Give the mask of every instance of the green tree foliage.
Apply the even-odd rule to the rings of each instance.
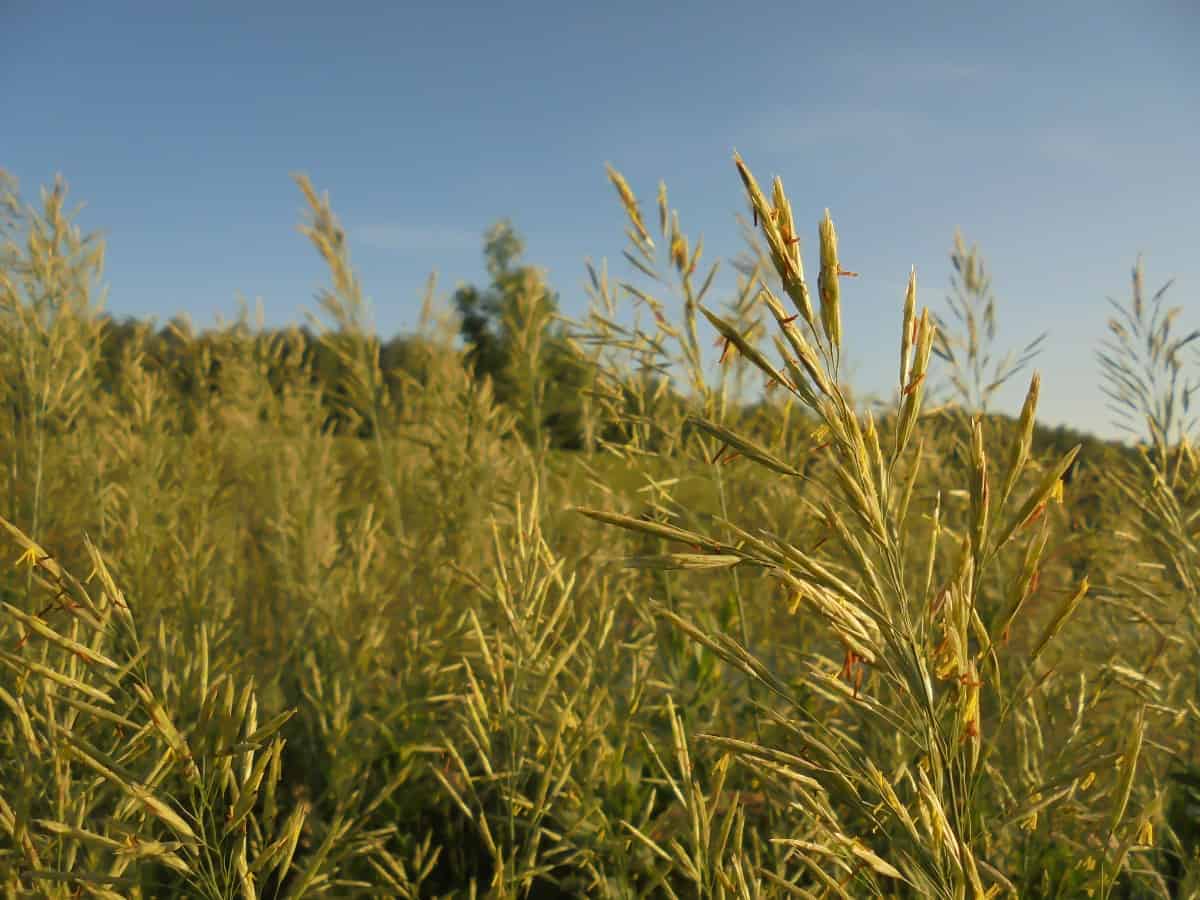
[[[192,407],[204,405],[206,398],[219,394],[221,332],[192,333],[191,326],[179,318],[156,330],[153,323],[102,316],[103,329],[97,370],[101,387],[110,391],[119,383],[128,352],[140,352],[143,366],[165,375],[175,400],[185,411],[184,422],[193,421]],[[327,412],[325,427],[340,433],[349,422],[335,407],[336,388],[344,374],[342,361],[307,327],[290,330],[263,330],[245,335],[259,350],[279,343],[274,362],[263,375],[278,396],[286,389],[296,365],[307,374],[307,387],[320,389]],[[380,351],[381,366],[394,400],[399,401],[399,383],[405,376],[424,384],[436,349],[421,335],[401,334],[382,344]]]
[[[580,348],[558,317],[559,295],[548,286],[544,270],[524,262],[525,244],[509,221],[500,221],[486,233],[483,249],[490,281],[488,286],[462,285],[453,296],[460,335],[466,346],[466,362],[475,379],[491,381],[495,400],[515,413],[524,437],[560,449],[582,449],[590,421],[592,440],[621,445],[630,441],[627,425],[617,421],[631,414],[653,432],[656,415],[641,407],[638,397],[653,397],[681,408],[683,401],[658,374],[647,371],[624,384],[608,384],[597,402],[596,365]],[[291,389],[313,390],[320,401],[325,430],[369,439],[373,432],[371,422],[351,421],[345,410],[346,359],[310,328],[260,329],[242,319],[213,330],[196,330],[185,318],[174,318],[165,324],[97,313],[95,379],[97,389],[112,396],[132,367],[159,375],[177,415],[172,426],[190,434],[230,387],[223,373],[225,358],[239,347],[253,358],[278,401]],[[397,413],[412,394],[403,385],[423,386],[447,350],[421,333],[400,334],[378,344],[378,359],[389,404]],[[15,234],[24,223],[12,190],[0,206],[0,222]],[[7,253],[5,271],[16,272],[20,245],[10,241],[0,248]],[[642,438],[656,445],[658,438],[649,433]],[[342,336],[352,344],[361,338]]]
[[[558,296],[546,283],[543,270],[523,263],[524,243],[509,221],[497,222],[485,235],[484,252],[490,283],[485,289],[472,285],[461,286],[454,294],[454,304],[461,319],[460,333],[468,348],[467,360],[477,378],[491,380],[498,400],[514,409],[527,436],[545,430],[552,445],[575,449],[582,445],[582,416],[581,393],[588,381],[589,364],[569,341],[562,325],[557,322]]]

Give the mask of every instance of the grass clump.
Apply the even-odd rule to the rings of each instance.
[[[918,298],[915,272],[896,298],[900,333],[895,404],[867,412],[845,384],[843,306],[857,302],[845,247],[827,210],[818,220],[815,289],[809,286],[794,207],[778,178],[765,190],[737,157],[754,230],[732,294],[717,299],[716,272],[660,187],[653,217],[617,169],[607,170],[629,219],[626,280],[588,263],[590,308],[580,322],[565,322],[533,269],[497,264],[491,293],[456,295],[472,324],[439,315],[431,278],[419,333],[399,345],[378,339],[330,199],[296,177],[308,211],[301,229],[331,272],[311,328],[268,332],[247,313],[202,335],[186,322],[114,326],[95,300],[102,246],[71,227],[59,186],[34,210],[5,192],[0,274],[0,363],[8,372],[0,411],[4,541],[16,563],[0,573],[0,880],[6,896],[803,897],[1187,896],[1197,887],[1196,784],[1196,456],[1179,425],[1190,391],[1171,314],[1135,298],[1102,361],[1117,399],[1152,418],[1144,453],[1037,426],[1038,374],[1016,419],[985,414],[993,390],[1033,358],[989,368],[994,306],[976,254],[955,243],[968,343],[960,354],[963,416],[926,410],[936,379],[930,360],[955,345]],[[556,397],[578,382],[564,425]]]
[[[819,225],[820,265],[816,305],[807,288],[788,201],[778,180],[770,201],[739,157],[736,162],[793,313],[762,278],[754,287],[777,325],[778,364],[747,340],[736,325],[700,305],[699,309],[730,347],[788,393],[815,426],[828,477],[818,481],[745,434],[704,416],[692,419],[698,438],[722,453],[734,453],[787,481],[821,537],[813,544],[719,515],[707,533],[587,508],[588,517],[674,543],[680,550],[631,562],[665,568],[758,571],[777,584],[791,613],[813,621],[826,635],[790,674],[777,671],[750,647],[745,626],[737,637],[696,624],[660,604],[655,613],[740,671],[776,702],[763,710],[787,740],[776,745],[705,734],[761,776],[774,775],[804,830],[779,840],[796,849],[796,879],[855,885],[852,895],[886,893],[898,882],[922,896],[956,897],[1010,888],[1027,829],[1037,816],[1077,793],[1082,778],[1068,778],[1049,797],[1038,782],[1015,783],[991,763],[1020,737],[1045,678],[1040,659],[1089,593],[1086,578],[1052,610],[1032,644],[1010,642],[1049,539],[1045,508],[1062,499],[1062,480],[1079,448],[1032,473],[1029,456],[1039,387],[1035,375],[1011,447],[988,453],[978,419],[971,428],[962,512],[944,514],[939,493],[917,506],[913,491],[926,460],[920,439],[921,405],[936,331],[929,311],[917,312],[915,275],[911,275],[903,306],[899,404],[885,434],[871,415],[859,416],[837,384],[842,350],[840,268],[836,230],[827,213]],[[1121,864],[1119,854],[1101,850],[1078,862],[1093,867],[1102,886],[1110,884]],[[1080,820],[1075,838],[1125,836],[1123,800],[1104,829]],[[1136,767],[1136,748],[1116,789],[1120,796]],[[635,226],[639,219],[632,193],[621,192]],[[986,593],[999,594],[1005,601],[986,611]],[[824,543],[837,548],[837,559],[813,550]],[[1087,691],[1078,700],[1080,712],[1089,701]]]

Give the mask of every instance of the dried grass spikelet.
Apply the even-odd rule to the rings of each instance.
[[[908,383],[910,370],[912,363],[912,348],[916,338],[915,316],[916,284],[915,265],[911,270],[906,290],[903,308],[900,359],[899,384],[902,391]]]
[[[183,763],[185,776],[191,784],[199,786],[200,782],[200,773],[187,741],[174,724],[171,717],[146,686],[136,682],[133,687],[152,723],[166,741],[176,759]]]
[[[684,422],[722,442],[723,446],[732,449],[741,456],[752,460],[776,473],[796,477],[803,477],[803,472],[782,460],[765,448],[745,437],[718,424],[696,416],[688,416]]]
[[[761,281],[758,296],[767,306],[788,345],[812,380],[825,395],[828,391],[828,385],[824,383],[824,374],[820,369],[816,354],[794,323],[797,317],[788,315],[779,299],[766,281]],[[781,347],[779,335],[775,335],[775,347]],[[788,358],[787,350],[780,348],[780,355]]]
[[[839,262],[836,230],[827,209],[825,215],[819,225],[820,245],[820,267],[818,281],[822,329],[835,354],[840,353],[841,343],[840,284],[839,279],[842,272]]]
[[[1089,591],[1089,580],[1085,575],[1076,591],[1068,596],[1060,606],[1046,626],[1031,655],[1031,659],[1037,659],[1053,639],[1060,633],[1066,622],[1075,611]]]
[[[1053,500],[1061,501],[1063,493],[1062,478],[1082,448],[1082,444],[1077,444],[1046,472],[1038,486],[1029,494],[1025,501],[997,535],[992,550],[998,550],[1006,544],[1020,528],[1027,526],[1040,517],[1047,503]]]
[[[117,767],[114,763],[93,748],[83,749],[82,742],[66,735],[70,745],[70,752],[76,759],[95,771],[109,782],[118,786],[135,805],[140,805],[150,812],[177,834],[183,841],[194,843],[199,840],[191,827],[170,805],[154,795],[145,787],[124,778],[115,771]]]
[[[1032,375],[1029,388],[1017,424],[1017,437],[1010,452],[1007,470],[1000,496],[999,504],[1002,508],[1010,496],[1029,458],[1036,419],[1036,410],[1040,392],[1040,375],[1036,372]]]
[[[1035,537],[1026,547],[1020,574],[1012,583],[1004,606],[998,614],[990,631],[990,642],[994,644],[1002,644],[1007,640],[1009,629],[1023,606],[1036,589],[1039,569],[1049,534],[1048,528],[1044,522]]]
[[[980,695],[982,683],[974,661],[969,661],[965,672],[960,680],[957,711],[958,733],[959,739],[968,744],[971,755],[971,771],[975,770],[978,764],[982,741],[982,726],[980,708]]]
[[[671,229],[669,235],[669,254],[671,261],[680,273],[686,272],[689,264],[689,247],[687,239],[680,227],[678,213],[674,212],[671,218]]]
[[[864,581],[873,607],[872,614],[883,620],[889,619],[883,583],[875,563],[855,534],[837,512],[831,503],[825,502],[821,507],[824,523],[837,538],[850,555]]]
[[[866,761],[867,768],[874,786],[879,792],[886,806],[901,822],[914,840],[920,840],[916,824],[907,807],[899,798],[891,782],[877,766],[873,760],[868,757]]]
[[[906,448],[914,430],[920,411],[925,387],[925,383],[936,330],[929,313],[928,309],[923,309],[916,325],[917,336],[914,358],[907,383],[901,386],[902,399],[898,420],[897,436],[893,459],[898,459]],[[910,278],[910,292],[915,293],[915,275]]]
[[[799,391],[803,392],[803,397],[810,406],[815,406],[818,400],[812,390],[805,390],[799,386],[809,381],[822,396],[830,397],[832,390],[818,356],[801,331],[793,325],[795,316],[787,316],[779,300],[764,282],[759,297],[768,307],[780,328],[783,336],[775,335],[774,342],[778,351],[787,364]],[[797,361],[807,377],[801,376],[795,365]]]
[[[982,559],[986,549],[990,516],[990,490],[987,460],[983,438],[981,418],[976,417],[971,424],[970,458],[972,469],[970,485],[970,502],[973,517],[971,535],[972,552],[977,559]]]
[[[657,194],[657,205],[659,213],[660,234],[666,235],[668,231],[669,221],[670,221],[667,188],[665,181],[660,181]],[[624,196],[622,196],[622,201],[624,204]],[[621,192],[619,185],[618,192]]]
[[[937,677],[945,680],[962,678],[967,675],[971,664],[970,649],[970,632],[974,610],[972,603],[973,589],[973,556],[970,545],[970,537],[964,534],[960,539],[955,573],[939,594],[934,606],[939,611],[942,618],[942,641],[932,650],[931,659]]]
[[[785,244],[785,252],[793,262],[798,271],[802,271],[802,264],[799,237],[796,232],[794,219],[790,203],[784,191],[782,179],[777,176],[773,181],[773,204],[777,224]]]
[[[613,166],[606,164],[606,171],[610,180],[616,189],[622,204],[641,242],[650,249],[654,249],[654,243],[645,225],[636,197],[624,177]],[[663,203],[659,210],[665,209],[665,186],[660,191],[660,197]]]
[[[1120,777],[1118,782],[1114,805],[1109,823],[1110,832],[1115,830],[1123,818],[1130,798],[1137,766],[1143,744],[1145,728],[1145,706],[1139,706],[1120,759]]]
[[[789,353],[783,339],[778,335],[773,335],[773,343],[782,358],[790,376],[790,381],[785,383],[803,402],[811,408],[815,408],[819,402],[809,378]]]
[[[9,603],[0,601],[0,609],[2,609],[32,632],[51,643],[65,650],[89,665],[99,665],[114,671],[118,671],[122,668],[114,661],[96,649],[84,645],[60,633],[46,624],[38,617],[28,614]]]
[[[905,533],[903,529],[919,475],[921,474],[924,445],[923,441],[919,441],[911,467],[901,487],[899,501],[896,508],[895,520],[900,529],[902,539]]]
[[[876,661],[883,642],[879,626],[869,614],[835,592],[819,585],[803,581],[784,569],[773,569],[770,574],[783,581],[789,592],[791,610],[795,612],[802,603],[826,620],[844,646],[869,665]]]
[[[875,487],[879,497],[887,497],[889,493],[890,473],[884,459],[880,439],[873,412],[869,409],[866,413],[866,426],[863,432],[863,436],[869,461],[872,467],[868,469],[874,477],[876,482]]]
[[[923,766],[918,766],[917,772],[919,808],[935,851],[946,856],[958,870],[962,872],[962,862],[958,840],[943,806],[927,775]]]
[[[803,268],[798,249],[793,250],[790,241],[795,236],[789,233],[785,238],[776,219],[776,207],[768,201],[739,154],[735,153],[733,159],[749,195],[753,209],[768,245],[772,259],[786,292],[800,314],[811,327],[816,327],[812,306],[804,279]],[[786,205],[786,198],[782,196],[782,182],[779,186],[780,200]],[[786,213],[790,218],[790,205]]]
[[[732,346],[748,361],[755,365],[768,379],[783,384],[790,384],[789,380],[751,343],[731,324],[713,313],[701,304],[699,309],[719,333],[728,346]]]
[[[840,461],[835,460],[831,468],[836,479],[845,494],[850,506],[862,525],[876,542],[882,544],[887,542],[887,531],[878,497],[875,492],[866,490],[860,480]]]

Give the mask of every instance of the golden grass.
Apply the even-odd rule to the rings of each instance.
[[[955,346],[918,298],[915,272],[895,307],[901,330],[895,404],[876,413],[861,408],[842,379],[842,307],[857,301],[829,211],[817,223],[819,266],[815,303],[807,285],[795,210],[778,178],[767,195],[741,157],[735,159],[758,234],[734,295],[719,309],[711,299],[714,278],[659,187],[656,235],[620,172],[607,171],[629,218],[628,283],[589,264],[591,308],[569,339],[595,368],[584,406],[585,450],[557,453],[543,435],[544,284],[527,283],[510,325],[518,343],[510,409],[471,376],[428,292],[423,378],[389,376],[329,198],[296,178],[310,209],[303,231],[331,270],[331,288],[319,295],[320,340],[344,373],[333,397],[322,397],[297,331],[266,335],[243,317],[204,340],[178,322],[176,368],[155,364],[143,329],[110,377],[100,375],[99,242],[72,230],[60,186],[33,210],[8,193],[0,275],[2,466],[9,565],[0,579],[0,881],[6,896],[197,897],[401,896],[823,897],[1186,896],[1197,887],[1197,709],[1198,457],[1160,415],[1151,454],[1049,445],[1035,421],[1041,380],[1034,374],[1017,421],[927,411],[933,360]],[[1178,373],[1181,348],[1136,284],[1130,320],[1160,336],[1149,361]],[[981,261],[957,246],[969,296],[988,298]],[[700,334],[711,324],[724,361],[713,373]],[[758,378],[773,390],[753,413],[740,400]],[[329,401],[349,427],[341,436],[324,427]],[[967,341],[967,376],[987,342]]]

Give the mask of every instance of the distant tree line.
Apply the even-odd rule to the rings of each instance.
[[[223,389],[222,364],[228,358],[231,335],[257,360],[259,373],[277,396],[297,387],[307,387],[320,397],[323,427],[333,433],[371,437],[372,424],[353,420],[345,413],[346,358],[361,358],[360,353],[346,353],[346,341],[372,342],[391,408],[403,415],[406,392],[400,388],[404,382],[426,383],[437,354],[457,352],[422,334],[401,334],[384,341],[372,335],[338,335],[338,347],[309,328],[252,331],[244,325],[194,335],[177,320],[155,330],[147,322],[105,316],[99,329],[97,377],[101,390],[117,391],[129,353],[136,348],[146,369],[159,374],[185,429],[194,424],[201,408]],[[460,286],[452,296],[465,365],[475,379],[491,381],[496,402],[511,408],[525,437],[543,439],[558,449],[579,449],[586,445],[585,394],[596,385],[593,364],[569,338],[558,317],[559,295],[547,285],[543,271],[524,262],[524,243],[508,221],[499,222],[486,233],[483,248],[489,284]],[[606,383],[608,396],[616,395],[617,408],[634,411],[637,395],[658,395],[670,408],[682,410],[685,400],[673,390],[658,393],[658,384],[635,384],[638,374],[625,384]],[[771,405],[763,399],[740,409],[743,428],[770,430],[775,420]],[[1104,443],[1069,429],[1039,429],[1039,435],[1059,454],[1079,439],[1098,445]],[[609,416],[592,437],[619,444],[628,439],[619,416]],[[11,260],[0,260],[0,272],[15,266]],[[14,409],[11,418],[17,422],[23,413]],[[653,435],[639,437],[653,443]]]
[[[453,296],[467,368],[477,380],[490,379],[497,402],[512,407],[524,432],[546,434],[552,447],[576,450],[583,445],[582,398],[592,376],[590,364],[567,339],[564,326],[557,320],[558,295],[546,285],[541,271],[522,262],[523,242],[508,222],[500,222],[487,233],[484,250],[491,284],[460,286]],[[97,374],[102,390],[115,390],[129,351],[138,349],[144,368],[159,374],[182,410],[184,423],[194,421],[194,406],[220,392],[222,359],[229,340],[229,329],[191,335],[178,319],[156,329],[138,319],[103,317]],[[302,371],[310,388],[316,389],[325,408],[324,427],[343,434],[354,428],[362,438],[370,435],[370,425],[351,424],[338,401],[346,377],[345,363],[330,343],[308,326],[295,329],[246,332],[242,337],[260,350],[271,346],[275,352],[254,354],[267,361],[264,375],[277,394]],[[425,383],[434,354],[454,352],[420,334],[400,334],[387,340],[343,335],[338,340],[373,341],[392,407],[402,412],[403,394],[399,386],[405,378]],[[523,354],[536,353],[536,367],[531,370]]]

